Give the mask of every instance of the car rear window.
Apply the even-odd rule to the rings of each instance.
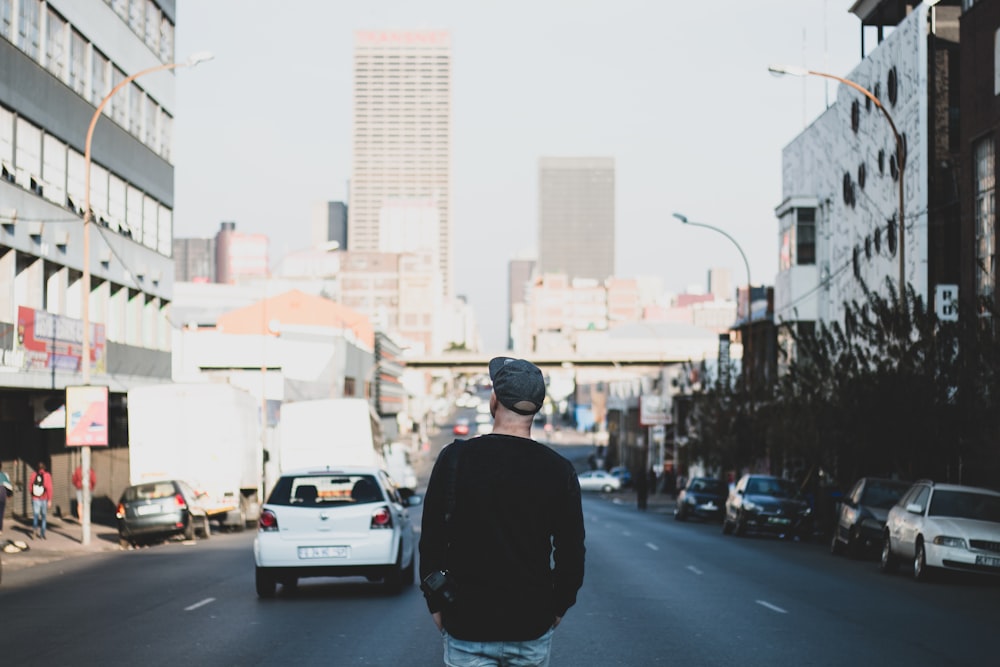
[[[128,487],[124,493],[124,497],[125,501],[150,500],[168,497],[172,497],[177,492],[172,482],[157,482]]]
[[[691,490],[696,492],[715,493],[725,493],[728,489],[720,480],[710,479],[697,479],[692,481],[691,486]]]
[[[280,478],[268,500],[268,504],[304,507],[327,506],[385,502],[384,495],[374,476],[365,474],[338,474],[330,475],[288,476]]]

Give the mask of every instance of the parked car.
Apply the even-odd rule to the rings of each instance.
[[[367,465],[334,469],[288,471],[280,477],[262,509],[254,545],[257,594],[263,598],[274,597],[278,583],[289,589],[296,587],[301,577],[365,576],[371,581],[380,581],[392,592],[398,592],[415,581],[416,545],[413,526],[407,507],[421,503],[422,496],[398,489],[384,471]]]
[[[812,535],[811,510],[808,503],[799,493],[793,482],[779,477],[764,475],[748,474],[742,476],[728,496],[725,507],[722,528],[724,534],[734,533],[739,537],[750,531],[782,535],[807,539]]]
[[[462,436],[470,434],[470,423],[468,419],[464,418],[460,418],[453,424],[453,434]]]
[[[880,569],[886,573],[894,571],[900,562],[911,561],[914,580],[928,580],[937,569],[957,570],[1000,575],[1000,492],[983,488],[953,484],[939,484],[927,479],[915,483],[888,512],[883,536]]]
[[[206,539],[211,535],[208,515],[202,503],[204,496],[199,496],[187,482],[180,480],[163,480],[128,486],[120,497],[116,510],[116,515],[120,544],[125,547],[181,536],[187,540],[193,540],[198,532]]]
[[[609,473],[621,480],[622,488],[629,487],[632,483],[632,475],[626,466],[617,466],[610,469]]]
[[[593,470],[581,473],[578,475],[580,486],[582,491],[599,491],[607,493],[617,491],[621,489],[621,480],[608,472],[601,470]]]
[[[718,521],[722,519],[728,494],[728,486],[722,481],[716,478],[706,477],[692,477],[677,495],[674,512],[674,518],[679,521],[684,521],[690,518],[698,518],[703,520]]]
[[[873,477],[861,477],[854,485],[848,494],[838,503],[830,546],[831,553],[836,554],[844,552],[850,557],[859,557],[863,555],[876,552],[881,543],[886,517],[889,510],[911,486],[911,482]]]

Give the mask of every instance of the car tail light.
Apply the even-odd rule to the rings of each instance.
[[[278,531],[278,523],[277,518],[273,511],[266,509],[261,512],[258,523],[258,527],[260,531]]]
[[[182,509],[186,508],[186,503],[184,498],[182,494],[177,493],[174,498],[176,503],[178,507]]]
[[[116,510],[116,518],[123,519],[126,515],[125,508],[123,503],[118,503]]]
[[[388,508],[383,506],[375,510],[372,514],[370,529],[392,529],[392,517]]]

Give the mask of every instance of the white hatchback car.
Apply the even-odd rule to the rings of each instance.
[[[601,470],[592,470],[583,472],[578,475],[579,484],[582,491],[599,491],[607,493],[621,490],[621,480],[608,472]]]
[[[404,585],[413,585],[415,578],[416,544],[413,526],[407,508],[420,503],[423,497],[397,488],[385,472],[376,467],[354,467],[311,469],[285,473],[279,479],[262,509],[254,545],[257,594],[263,598],[274,597],[277,583],[293,589],[302,577],[364,576],[371,581],[381,581],[392,591],[399,592]]]
[[[938,484],[926,479],[915,483],[889,511],[883,535],[880,568],[883,572],[893,572],[901,561],[912,561],[912,574],[916,580],[928,579],[934,568],[969,571],[1000,575],[1000,492],[988,489],[954,484]]]

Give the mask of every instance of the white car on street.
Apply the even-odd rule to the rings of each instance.
[[[287,588],[294,588],[302,577],[364,576],[370,581],[381,581],[392,591],[399,592],[404,585],[412,585],[415,579],[416,539],[407,507],[418,504],[422,497],[397,487],[385,472],[375,467],[354,466],[350,467],[301,470],[282,474],[262,509],[254,545],[257,594],[263,598],[274,597],[278,583]]]
[[[924,581],[938,568],[1000,575],[1000,492],[984,488],[952,484],[942,484],[924,480],[915,483],[888,512],[883,536],[880,569],[884,572],[893,572],[900,562],[911,562],[913,578]]]
[[[578,477],[581,491],[599,491],[608,493],[620,490],[622,483],[620,479],[606,471],[602,470],[591,470],[579,474]]]

